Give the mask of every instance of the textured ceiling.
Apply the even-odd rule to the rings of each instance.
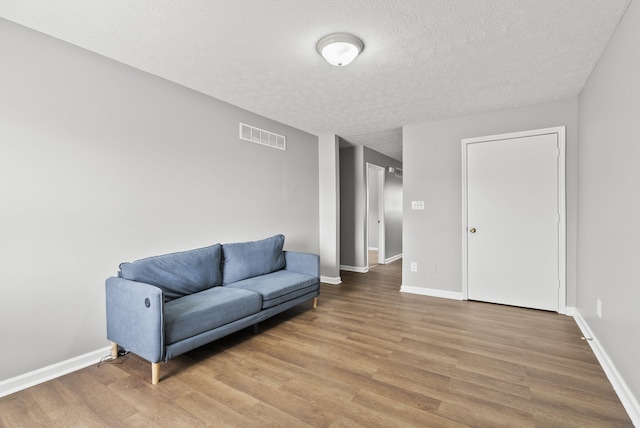
[[[353,144],[362,144],[401,160],[401,127],[407,124],[569,98],[578,95],[631,0],[208,0],[0,0],[0,16],[108,57],[314,134],[334,133]],[[325,63],[314,48],[321,36],[334,32],[351,32],[365,42],[363,54],[347,67],[337,68]]]

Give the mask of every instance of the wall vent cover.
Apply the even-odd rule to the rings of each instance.
[[[286,140],[285,136],[277,134],[240,122],[239,125],[239,137],[240,139],[282,150],[286,150]]]

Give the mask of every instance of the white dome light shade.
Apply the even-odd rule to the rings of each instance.
[[[318,42],[317,47],[318,52],[324,57],[326,61],[335,66],[343,66],[352,62],[363,49],[364,45],[362,41],[353,35],[342,33],[338,33],[325,36]]]

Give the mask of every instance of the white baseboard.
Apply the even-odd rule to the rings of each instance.
[[[400,291],[407,293],[423,295],[434,297],[450,299],[455,300],[463,300],[462,292],[455,292],[442,290],[411,286],[402,285]]]
[[[341,278],[342,277],[333,277],[321,276],[320,278],[320,282],[334,285],[338,285],[342,283]]]
[[[564,310],[564,312],[560,311],[558,312],[565,315],[568,316],[574,317],[576,313],[576,307],[566,306]]]
[[[393,256],[389,258],[385,259],[385,264],[387,264],[393,262],[402,258],[403,256],[403,254],[401,252],[400,254]]]
[[[344,265],[340,265],[340,270],[342,270],[359,273],[366,273],[370,270],[369,269],[368,267],[359,267]]]
[[[108,345],[107,347],[57,363],[5,380],[0,382],[0,398],[64,375],[98,363],[102,357],[110,354],[111,349]]]
[[[378,247],[368,247],[368,250],[371,251],[378,251]]]
[[[584,337],[590,339],[586,341],[590,346],[617,394],[623,406],[627,412],[634,426],[640,427],[640,406],[636,398],[631,391],[602,346],[591,330],[588,324],[576,308],[574,318]]]
[[[361,267],[345,265],[341,265],[339,266],[340,270],[341,270],[359,273],[365,273],[369,272],[369,267]],[[402,258],[402,253],[397,255],[396,255],[389,258],[385,259],[385,264],[387,264]]]

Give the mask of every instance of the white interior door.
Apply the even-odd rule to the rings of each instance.
[[[377,264],[385,264],[385,250],[386,246],[385,223],[385,201],[384,197],[385,175],[385,168],[374,164],[367,163],[367,236],[368,240],[367,245],[367,251],[371,248],[377,248]]]
[[[559,298],[564,267],[560,267],[564,256],[561,226],[564,192],[560,189],[564,184],[559,167],[564,147],[557,132],[531,132],[463,141],[465,164],[465,194],[466,222],[463,239],[466,247],[466,294],[468,299],[540,309],[558,311],[565,305]]]
[[[385,197],[384,193],[385,181],[385,172],[384,168],[377,168],[378,180],[377,179],[378,188],[378,219],[379,217],[378,226],[378,238],[379,242],[378,249],[378,264],[382,265],[385,264],[386,254],[386,241],[385,218]]]

